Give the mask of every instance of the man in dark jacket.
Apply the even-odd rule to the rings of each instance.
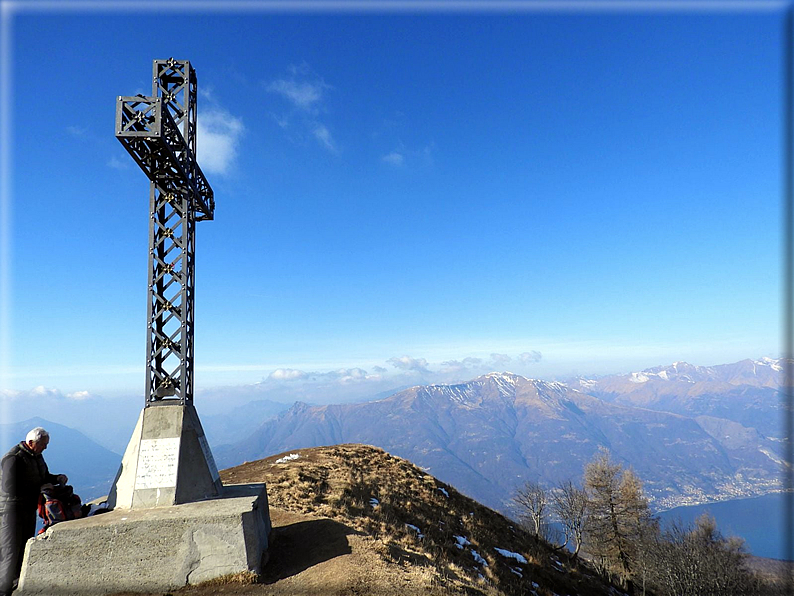
[[[56,483],[65,484],[69,479],[64,475],[51,475],[42,456],[49,442],[49,435],[45,429],[38,427],[28,433],[25,440],[14,447],[3,457],[0,466],[0,596],[9,595],[16,587],[20,574],[26,541],[35,534],[37,504],[42,487]]]

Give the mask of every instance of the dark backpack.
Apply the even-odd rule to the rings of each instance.
[[[43,528],[39,531],[39,535],[52,525],[59,522],[84,517],[89,509],[89,505],[83,505],[79,496],[74,494],[72,485],[55,485],[51,488],[45,489],[39,496],[38,512],[39,516],[44,520]]]

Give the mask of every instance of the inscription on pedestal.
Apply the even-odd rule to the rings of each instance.
[[[140,445],[135,486],[135,490],[153,488],[168,488],[176,486],[180,441],[179,437],[169,438],[145,439],[141,440]]]

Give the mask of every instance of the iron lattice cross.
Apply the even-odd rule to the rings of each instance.
[[[197,221],[214,219],[214,194],[196,161],[196,74],[189,62],[171,59],[153,61],[152,96],[117,97],[115,135],[150,180],[149,263],[146,406],[178,400],[182,406],[193,402],[194,337],[195,225]]]

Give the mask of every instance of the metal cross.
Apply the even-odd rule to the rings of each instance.
[[[170,60],[153,60],[152,96],[118,96],[116,104],[115,135],[150,180],[149,263],[146,406],[177,401],[182,405],[191,404],[193,399],[194,337],[195,225],[197,221],[214,219],[214,194],[195,159],[196,141],[196,74],[189,61]]]

